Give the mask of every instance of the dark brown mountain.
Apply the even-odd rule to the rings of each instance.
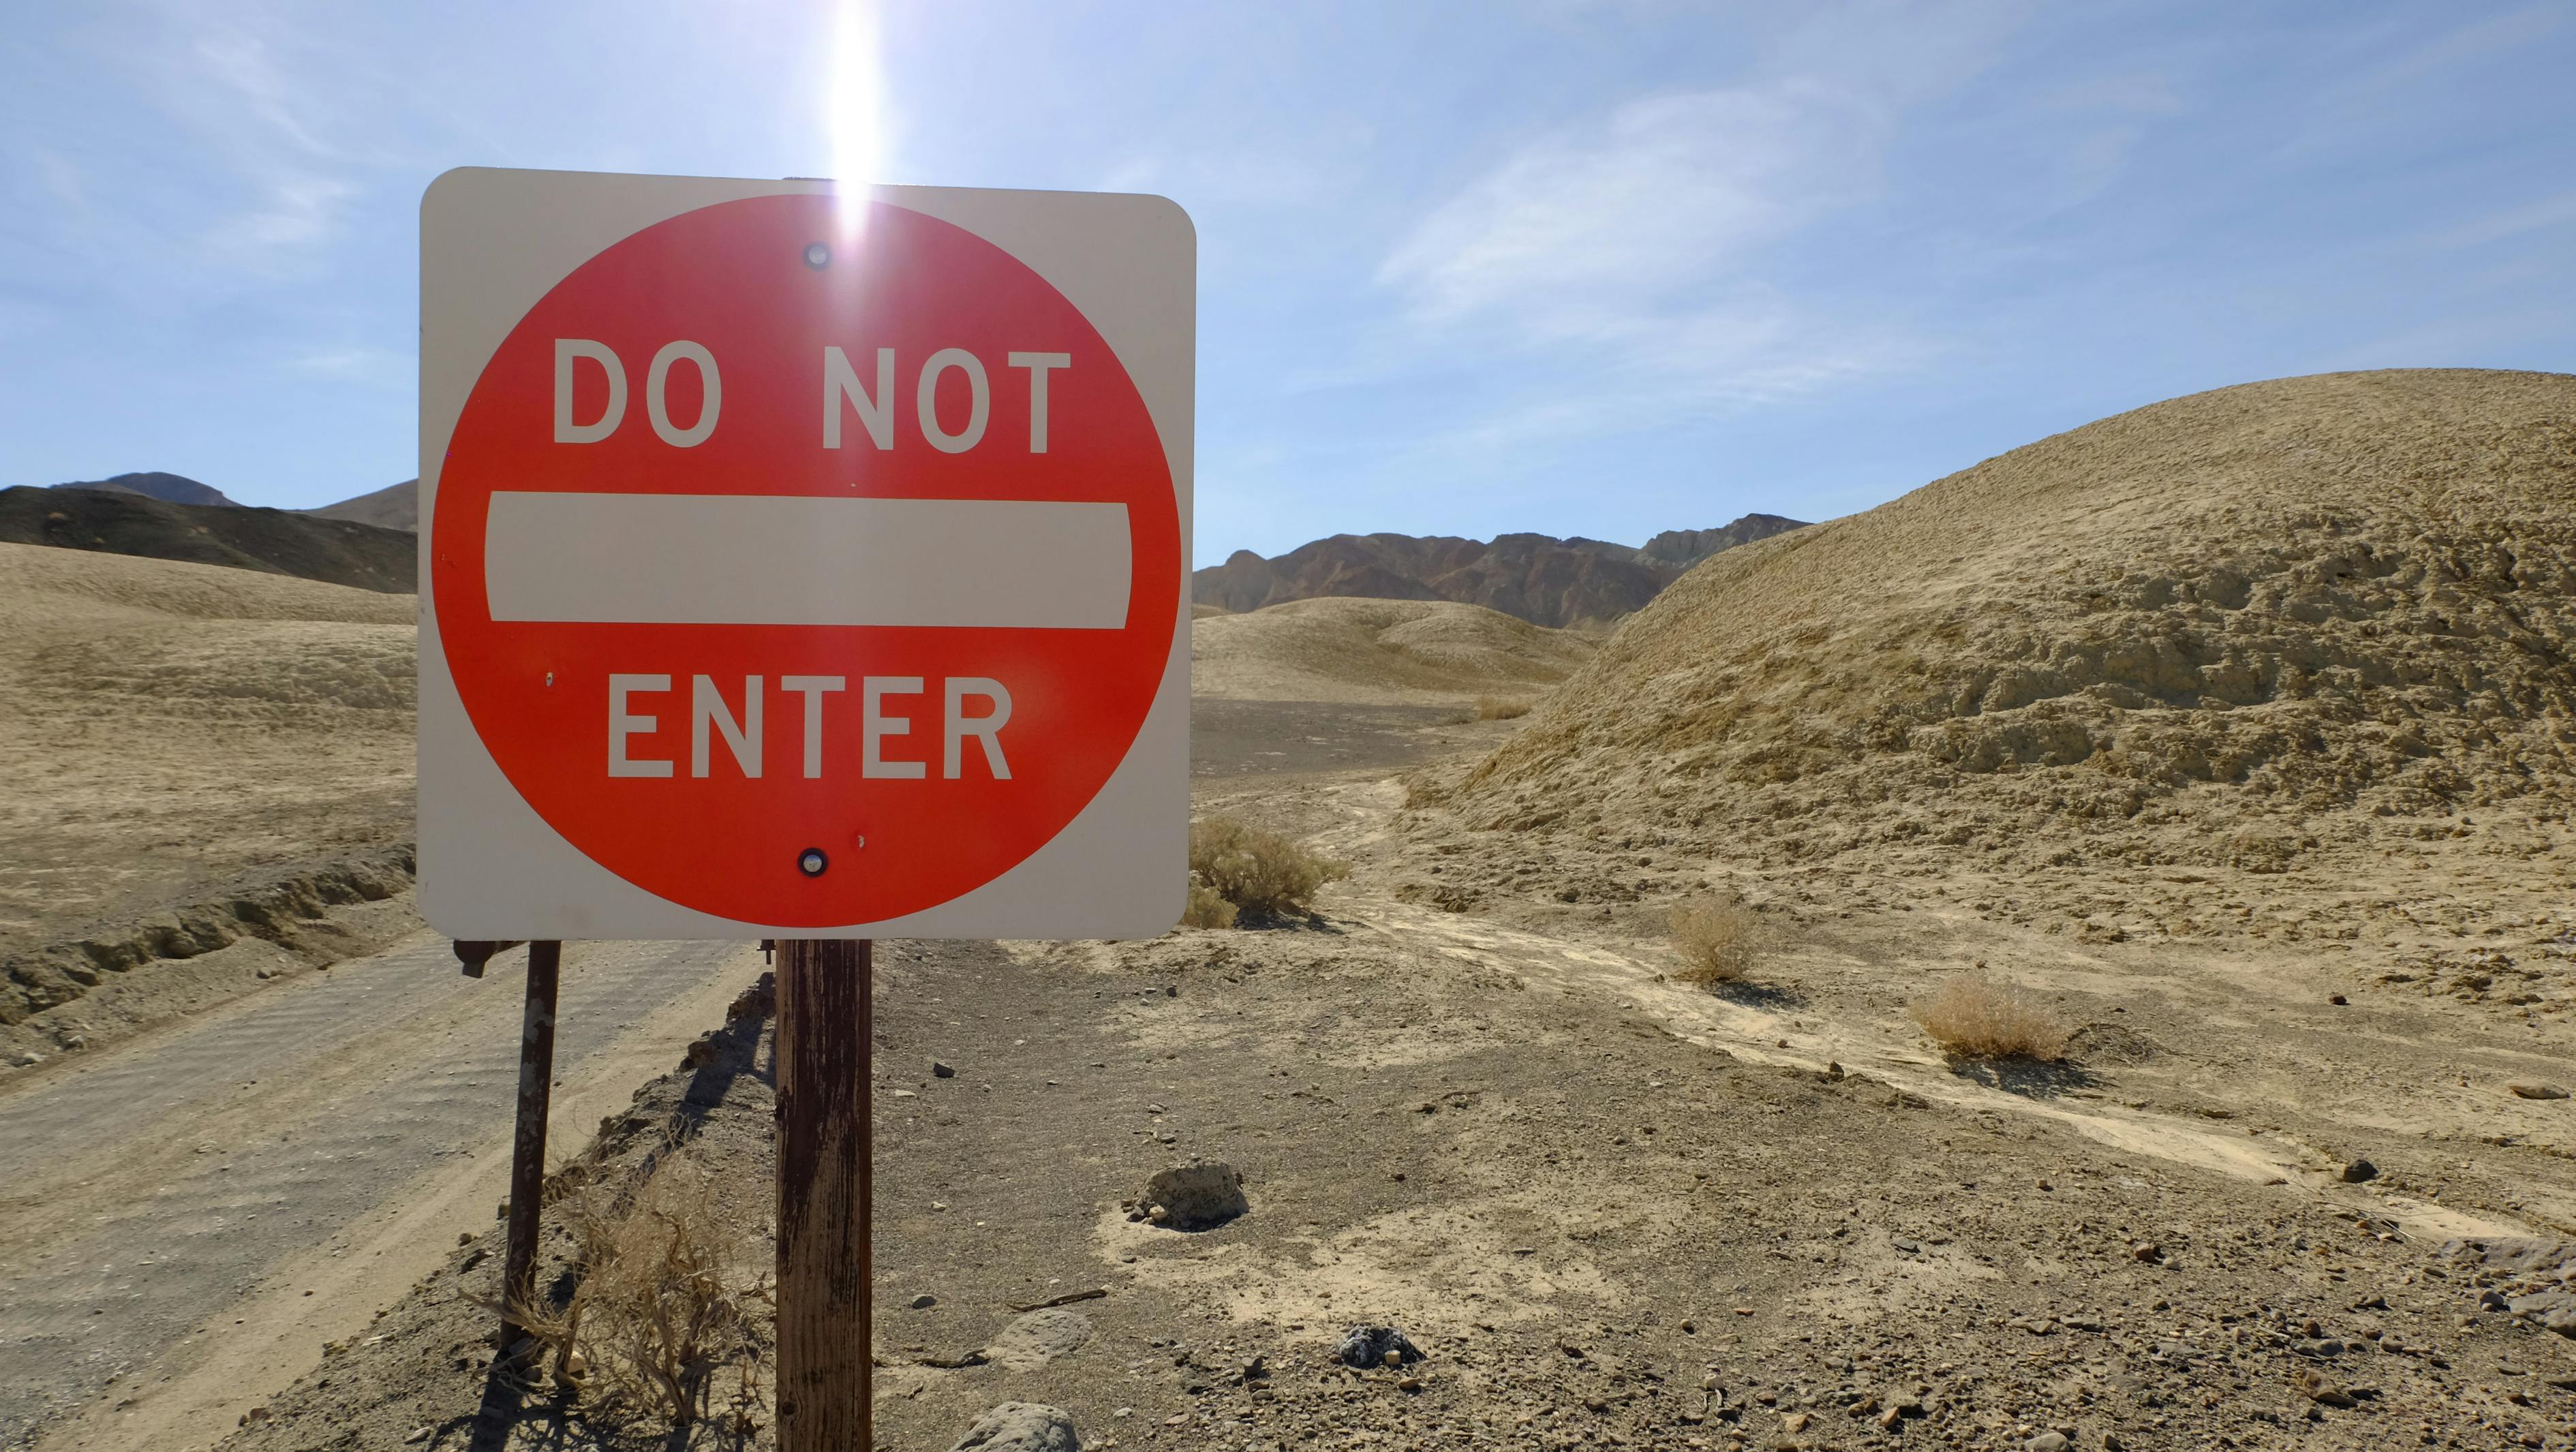
[[[1639,553],[1647,558],[1686,567],[1723,550],[1803,527],[1806,523],[1775,515],[1757,513],[1745,515],[1729,524],[1711,529],[1666,531],[1651,538]]]
[[[416,540],[412,534],[360,523],[250,506],[177,504],[122,489],[13,487],[0,491],[0,541],[71,548],[236,567],[387,592],[412,592],[416,581]]]
[[[1268,560],[1246,550],[1194,573],[1194,600],[1240,613],[1285,601],[1327,596],[1459,601],[1479,605],[1550,628],[1607,623],[1640,608],[1699,559],[1720,550],[1802,526],[1779,516],[1751,515],[1718,529],[1665,532],[1647,550],[1580,537],[1562,539],[1536,534],[1506,534],[1489,542],[1451,537],[1416,537],[1392,534],[1334,535]]]
[[[202,506],[239,506],[218,489],[187,477],[165,472],[129,472],[98,481],[76,481],[53,486],[59,489],[95,490],[131,494],[173,503]]]

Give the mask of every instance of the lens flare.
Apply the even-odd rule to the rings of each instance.
[[[878,179],[884,160],[884,100],[881,61],[881,15],[876,0],[839,0],[834,9],[832,60],[824,98],[832,167],[839,199],[837,208],[844,233],[854,235],[859,227],[871,184]]]

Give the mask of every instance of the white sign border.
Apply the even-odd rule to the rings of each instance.
[[[476,378],[515,325],[554,286],[602,250],[646,227],[696,209],[750,196],[835,194],[834,183],[463,168],[440,175],[423,195],[421,223],[418,827],[419,910],[436,929],[458,939],[1013,938],[1111,939],[1156,937],[1176,923],[1186,899],[1196,242],[1188,215],[1166,198],[1138,195],[876,186],[865,196],[956,224],[1013,254],[1072,302],[1110,344],[1139,390],[1167,450],[1184,551],[1165,675],[1134,745],[1092,802],[1040,851],[985,886],[922,912],[875,922],[801,928],[743,922],[696,911],[653,895],[602,868],[541,819],[498,769],[464,712],[440,644],[433,588],[431,523],[445,447]]]

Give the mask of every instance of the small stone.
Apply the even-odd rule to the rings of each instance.
[[[954,1067],[942,1061],[933,1060],[932,1071],[935,1077],[943,1079],[955,1077],[956,1071]]]
[[[31,1051],[20,1053],[13,1062],[16,1067],[32,1067],[43,1062],[43,1055]]]
[[[2556,1085],[2540,1083],[2514,1083],[2507,1086],[2510,1093],[2517,1097],[2529,1100],[2561,1100],[2569,1097],[2569,1091]]]
[[[1007,1401],[986,1411],[953,1446],[950,1452],[1080,1452],[1082,1442],[1068,1413],[1058,1407]]]
[[[2130,1247],[2130,1254],[2133,1259],[2143,1263],[2152,1263],[2163,1259],[2163,1252],[2160,1246],[2147,1242],[2139,1242]]]
[[[1423,1382],[1421,1378],[1414,1376],[1408,1376],[1400,1379],[1397,1385],[1399,1390],[1407,1392],[1419,1392],[1423,1386]]]
[[[460,1248],[471,1244],[475,1238],[471,1232],[460,1232],[457,1239],[457,1244]]]
[[[927,1293],[915,1295],[908,1303],[909,1309],[920,1310],[928,1309],[937,1305],[938,1301],[937,1296]]]
[[[1802,1433],[1812,1424],[1813,1419],[1810,1414],[1803,1412],[1796,1412],[1783,1415],[1783,1431],[1791,1435]]]
[[[403,1440],[406,1445],[416,1444],[426,1440],[433,1434],[435,1429],[434,1424],[425,1424],[412,1430]]]
[[[2347,1006],[2348,1002],[2346,995],[2339,993],[2330,996],[2328,1002],[2334,1006]]]
[[[2340,1173],[2341,1180],[2346,1183],[2362,1183],[2374,1179],[2379,1173],[2378,1168],[2366,1158],[2356,1158],[2343,1166]]]
[[[2293,1377],[2293,1386],[2319,1406],[2339,1408],[2351,1408],[2358,1404],[2356,1399],[2330,1379],[2313,1368],[2300,1368]]]
[[[2057,1431],[2051,1430],[2040,1433],[2022,1444],[2026,1452],[2066,1452],[2070,1445],[2069,1439]]]
[[[270,1409],[264,1405],[250,1407],[241,1417],[236,1425],[247,1426],[268,1421],[271,1417]]]

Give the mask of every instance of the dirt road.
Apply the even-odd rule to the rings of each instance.
[[[302,977],[162,1030],[11,1079],[0,1098],[0,1447],[187,1446],[211,1444],[248,1408],[313,1365],[325,1344],[359,1333],[466,1233],[487,1230],[506,1184],[525,953],[506,954],[482,982],[461,978],[444,940],[423,932],[385,952]],[[604,1114],[624,1108],[635,1086],[672,1067],[686,1042],[722,1020],[724,1004],[758,976],[760,955],[744,944],[571,944],[563,981],[551,1143],[558,1159],[578,1149]],[[1456,708],[1203,702],[1192,772],[1202,783],[1364,764],[1391,768],[1496,732],[1491,723],[1459,724]]]
[[[525,953],[506,954],[481,982],[462,978],[444,940],[424,932],[387,952],[307,977],[11,1086],[0,1104],[9,1128],[0,1153],[0,1446],[203,1446],[231,1428],[241,1409],[315,1362],[324,1343],[359,1331],[464,1233],[488,1227],[505,1188]],[[737,944],[575,944],[568,952],[562,988],[553,1138],[559,1152],[574,1150],[639,1081],[665,1069],[760,969],[758,952]]]

